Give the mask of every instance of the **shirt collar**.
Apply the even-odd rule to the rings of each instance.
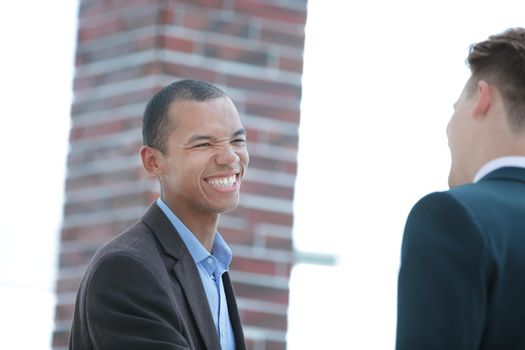
[[[507,157],[502,157],[494,159],[488,162],[479,169],[474,178],[473,183],[478,182],[482,178],[491,172],[497,169],[504,167],[518,167],[525,168],[525,156],[505,156]]]
[[[196,237],[168,206],[163,202],[161,198],[158,197],[157,204],[170,221],[178,233],[188,249],[193,259],[196,264],[200,263],[211,255],[217,260],[219,268],[224,271],[227,270],[232,259],[232,254],[231,250],[223,239],[219,232],[216,232],[212,248],[212,254],[209,253]]]

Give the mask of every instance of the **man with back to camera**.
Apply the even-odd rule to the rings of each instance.
[[[412,208],[405,227],[398,284],[397,350],[465,350],[469,349],[500,350],[525,349],[525,29],[515,28],[493,36],[485,41],[472,45],[467,59],[471,74],[457,102],[447,128],[451,158],[449,181],[450,191],[428,194]]]
[[[246,144],[246,135],[233,102],[223,91],[208,83],[196,80],[181,80],[166,87],[153,96],[146,108],[143,120],[143,145],[139,152],[143,166],[147,173],[158,178],[161,190],[160,197],[149,209],[141,220],[100,249],[94,256],[85,273],[77,296],[69,348],[75,350],[85,349],[168,350],[242,350],[246,349],[242,327],[228,270],[232,255],[230,249],[217,231],[220,214],[235,209],[239,201],[239,190],[249,159]]]

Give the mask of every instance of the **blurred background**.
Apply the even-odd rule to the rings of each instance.
[[[455,102],[469,73],[464,63],[470,44],[512,26],[523,26],[523,4],[518,1],[474,1],[429,3],[381,0],[364,3],[330,0],[204,0],[192,1],[128,0],[36,1],[0,3],[1,72],[2,119],[0,191],[0,305],[0,349],[65,349],[76,290],[85,266],[96,249],[138,218],[157,195],[156,183],[142,171],[137,154],[141,141],[141,114],[147,100],[158,89],[176,79],[188,77],[208,80],[224,88],[236,103],[248,132],[251,161],[239,209],[222,217],[220,230],[235,251],[232,273],[250,350],[308,349],[386,349],[394,347],[397,273],[404,220],[414,202],[428,192],[446,189],[449,160],[445,128]]]

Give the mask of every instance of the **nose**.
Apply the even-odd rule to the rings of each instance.
[[[228,145],[224,145],[224,147],[221,147],[218,151],[215,158],[218,165],[230,165],[239,162],[240,158],[239,156],[229,144]]]

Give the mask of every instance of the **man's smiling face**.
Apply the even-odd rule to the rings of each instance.
[[[235,209],[239,202],[239,190],[247,166],[249,162],[249,157],[246,146],[246,136],[237,111],[231,100],[227,97],[221,97],[201,102],[195,101],[178,101],[171,104],[169,111],[169,117],[173,126],[173,130],[168,137],[164,154],[160,158],[162,172],[159,176],[162,188],[162,198],[178,216],[192,216],[206,214],[218,214]]]

